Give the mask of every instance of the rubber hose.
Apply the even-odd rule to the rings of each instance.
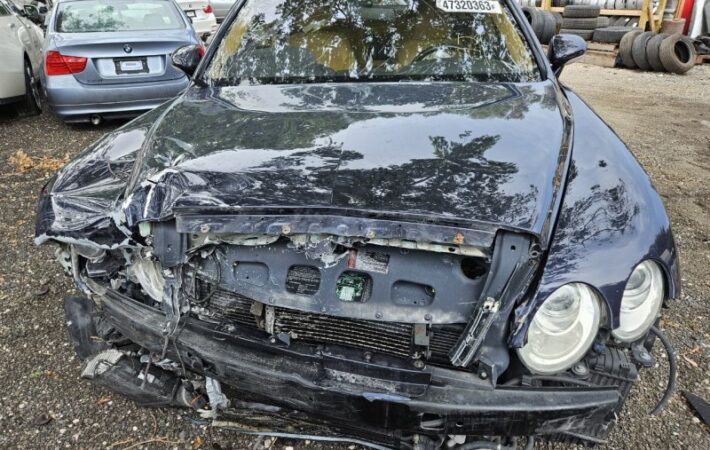
[[[677,372],[677,361],[676,352],[669,339],[656,326],[652,326],[650,330],[653,334],[657,336],[663,345],[668,356],[668,360],[670,368],[669,371],[669,380],[666,389],[662,398],[651,412],[650,415],[656,415],[662,410],[663,410],[670,398],[675,388]]]

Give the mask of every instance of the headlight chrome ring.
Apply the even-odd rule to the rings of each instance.
[[[518,350],[518,355],[523,363],[533,374],[555,374],[570,368],[586,354],[598,332],[601,320],[601,302],[595,291],[586,284],[572,283],[563,286],[554,291],[542,304],[531,321],[527,334],[527,343]]]
[[[646,334],[657,318],[663,302],[664,292],[663,274],[658,264],[650,260],[646,260],[637,265],[627,281],[620,308],[619,327],[611,331],[612,335],[617,339],[624,342],[632,342],[638,340]]]

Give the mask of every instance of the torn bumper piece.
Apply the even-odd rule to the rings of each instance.
[[[493,435],[518,435],[572,433],[589,425],[606,421],[619,407],[624,397],[616,387],[565,387],[543,388],[521,387],[493,387],[473,374],[432,367],[416,370],[370,364],[323,352],[307,354],[288,347],[278,348],[271,343],[234,333],[224,334],[195,320],[189,320],[168,349],[168,357],[183,361],[189,371],[214,378],[235,390],[237,395],[291,410],[303,412],[326,421],[354,438],[363,436],[362,430],[376,434],[380,443],[393,446],[390,429],[402,434],[437,435],[446,434]],[[161,330],[165,320],[162,312],[108,289],[102,299],[102,317],[130,341],[152,352],[162,352],[165,340]],[[123,391],[120,378],[113,378],[106,386]],[[272,432],[278,421],[264,423],[265,428]]]

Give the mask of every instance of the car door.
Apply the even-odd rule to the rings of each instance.
[[[0,0],[0,62],[0,100],[4,99],[8,99],[24,95],[25,91],[23,55],[23,44],[20,38],[21,35],[20,30],[23,26],[16,17],[12,9],[4,0]]]
[[[12,0],[4,0],[8,6],[14,9],[15,17],[23,29],[20,32],[20,38],[23,42],[23,46],[30,59],[35,76],[39,75],[38,71],[42,60],[42,47],[44,34],[41,28],[24,15],[23,3]]]

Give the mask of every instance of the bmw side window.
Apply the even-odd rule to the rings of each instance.
[[[4,4],[0,2],[0,17],[5,16],[9,16],[10,14],[10,13]]]

